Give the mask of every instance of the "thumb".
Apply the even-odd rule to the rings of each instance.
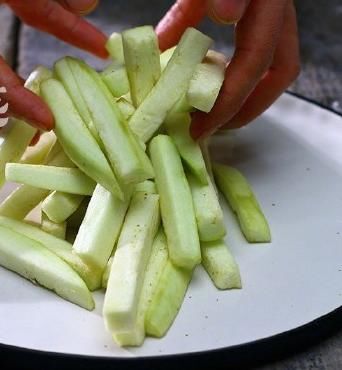
[[[251,0],[208,0],[208,13],[209,17],[213,20],[218,23],[225,24],[230,24],[238,22],[242,17],[246,10]]]

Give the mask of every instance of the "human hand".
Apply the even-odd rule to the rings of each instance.
[[[90,52],[102,58],[106,58],[108,55],[105,48],[106,36],[92,25],[79,16],[89,13],[96,7],[98,0],[37,0],[33,1],[11,0],[0,1],[8,5],[19,18],[25,23],[42,31],[47,32],[66,42]],[[5,113],[23,119],[35,127],[44,130],[49,130],[53,128],[54,124],[54,119],[47,105],[37,96],[23,86],[23,80],[13,72],[9,66],[5,63],[4,59],[0,56],[0,87],[5,87],[7,92],[1,95],[9,107],[9,112]]]
[[[239,128],[254,119],[270,106],[279,96],[296,78],[299,73],[300,60],[295,7],[292,0],[178,0],[156,27],[161,49],[164,50],[176,44],[186,28],[191,26],[195,27],[207,15],[216,22],[223,24],[235,23],[235,52],[226,69],[225,80],[216,103],[210,113],[196,112],[193,117],[191,128],[191,134],[196,140],[208,136],[220,128]]]

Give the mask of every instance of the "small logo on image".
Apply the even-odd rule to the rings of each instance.
[[[1,105],[1,96],[0,99],[0,115],[8,113],[7,112],[9,107],[7,102],[3,105]],[[6,125],[7,124],[9,119],[7,117],[5,118],[1,118],[0,116],[0,128]],[[7,91],[5,87],[0,87],[0,94],[8,92]]]

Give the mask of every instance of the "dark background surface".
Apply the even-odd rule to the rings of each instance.
[[[289,90],[314,100],[323,105],[338,112],[342,112],[342,0],[302,0],[296,2],[297,7],[301,46],[302,71],[299,77]],[[100,68],[104,65],[102,61],[62,43],[52,37],[38,32],[29,27],[19,24],[5,7],[0,6],[0,52],[18,71],[23,77],[27,76],[38,63],[51,66],[56,59],[67,54],[80,56],[96,67]],[[267,370],[280,370],[342,369],[342,340],[341,319],[329,321],[328,329],[321,333],[318,327],[314,328],[311,335],[312,339],[305,337],[297,341],[296,337],[292,338],[288,344],[290,354],[283,348],[285,355],[274,346],[274,357],[271,348],[265,354],[265,358],[261,359],[253,351],[240,354],[242,358],[248,356],[255,356],[255,364],[262,360],[267,363],[257,368]],[[173,2],[172,0],[101,0],[101,6],[88,18],[108,34],[136,25],[149,24],[155,25],[166,10]],[[215,48],[223,51],[230,56],[233,50],[232,35],[233,27],[213,25],[210,21],[205,21],[201,26],[202,30],[213,37],[216,42]],[[229,369],[229,359],[221,357]],[[17,356],[11,352],[9,356]],[[73,362],[74,366],[78,368],[77,364]]]

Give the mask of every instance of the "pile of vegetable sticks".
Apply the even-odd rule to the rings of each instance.
[[[103,288],[105,292],[103,314],[105,326],[120,346],[137,346],[142,344],[146,335],[161,337],[166,333],[177,315],[196,266],[201,263],[218,289],[241,288],[239,268],[224,241],[226,229],[215,182],[236,214],[242,231],[249,242],[269,242],[271,238],[267,222],[248,182],[237,169],[221,164],[211,164],[206,145],[195,142],[190,135],[191,112],[197,109],[208,113],[213,108],[223,82],[226,60],[221,54],[210,50],[211,39],[193,28],[187,29],[177,46],[160,54],[155,32],[151,26],[142,26],[112,35],[106,44],[114,62],[99,74],[83,61],[67,56],[55,63],[53,71],[39,66],[29,77],[25,85],[45,100],[53,113],[56,125],[53,133],[45,133],[36,147],[27,147],[37,131],[21,120],[12,119],[0,145],[0,185],[7,181],[20,184],[0,205],[0,265],[52,290],[62,297],[89,310],[95,308],[91,291]],[[41,222],[37,224],[27,221],[27,215],[38,206],[41,213]]]

